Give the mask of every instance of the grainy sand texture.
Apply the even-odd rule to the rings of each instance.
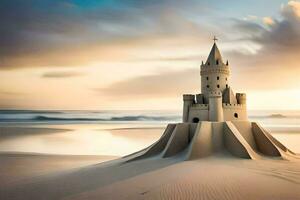
[[[111,161],[101,164],[95,164],[99,158],[93,157],[88,158],[78,157],[77,165],[58,167],[61,163],[55,166],[61,170],[54,169],[55,165],[52,159],[65,164],[66,162],[77,163],[71,158],[64,158],[44,156],[30,156],[31,160],[30,165],[27,161],[28,157],[19,158],[18,164],[24,163],[22,171],[28,170],[27,174],[11,172],[12,176],[8,177],[1,176],[1,182],[11,180],[5,184],[1,184],[0,194],[1,199],[222,199],[299,199],[300,195],[300,163],[291,161],[265,160],[255,161],[235,158],[229,155],[217,155],[200,160],[180,162],[181,157],[175,157],[164,159],[156,158],[140,160],[128,163],[120,163],[120,160]],[[37,159],[44,159],[49,161],[46,168],[42,170],[38,170],[36,166]],[[8,157],[17,156],[13,155],[1,157],[1,162]],[[1,174],[8,172],[2,166]],[[11,179],[15,174],[17,177]]]
[[[279,200],[284,199],[295,200],[300,199],[300,168],[299,155],[292,152],[275,139],[257,124],[248,122],[222,123],[201,122],[197,124],[169,124],[160,139],[152,145],[140,151],[118,159],[107,156],[78,156],[8,153],[1,153],[0,158],[1,165],[0,172],[0,199],[7,200],[16,199],[50,199],[114,199],[186,199],[221,200],[244,199]],[[113,134],[123,134],[118,131]]]

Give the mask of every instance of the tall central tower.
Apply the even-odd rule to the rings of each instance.
[[[216,38],[214,38],[214,42],[208,57],[205,63],[202,62],[201,67],[200,73],[201,77],[201,93],[196,95],[191,94],[187,94],[183,95],[184,104],[183,111],[183,122],[215,121],[224,121],[243,120],[247,120],[246,101],[246,93],[234,93],[229,85],[230,71],[228,61],[224,62],[221,54],[217,46],[216,42]]]
[[[228,62],[224,63],[220,52],[215,42],[214,42],[213,46],[208,57],[206,62],[201,64],[201,72],[200,70],[201,78],[201,92],[204,96],[204,103],[208,103],[209,96],[211,92],[219,92],[223,93],[228,86],[228,82],[230,73],[229,69]]]

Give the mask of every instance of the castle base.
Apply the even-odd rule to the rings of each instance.
[[[198,123],[187,123],[169,124],[160,139],[155,143],[147,148],[123,158],[127,162],[154,157],[158,157],[165,158],[177,156],[184,160],[193,160],[214,155],[215,154],[227,156],[234,156],[239,158],[255,160],[273,158],[287,160],[300,159],[297,155],[288,149],[265,130],[258,123],[249,121],[215,122],[203,121]]]

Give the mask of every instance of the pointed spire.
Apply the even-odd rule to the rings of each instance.
[[[217,39],[215,35],[213,39],[214,41],[215,44],[218,39]]]
[[[216,42],[217,38],[215,36],[214,39],[214,43],[207,60],[206,63],[206,65],[220,65],[224,64],[222,58],[221,54],[217,46]]]

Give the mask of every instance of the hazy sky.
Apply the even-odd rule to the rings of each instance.
[[[235,92],[247,92],[249,109],[300,109],[300,1],[274,0],[184,0],[72,0],[25,0],[0,0],[0,108],[5,109],[182,109],[182,93],[200,93],[199,64],[206,59],[212,45],[212,39],[215,34],[219,38],[218,45],[223,55],[223,59],[228,60],[231,67],[231,85]]]

